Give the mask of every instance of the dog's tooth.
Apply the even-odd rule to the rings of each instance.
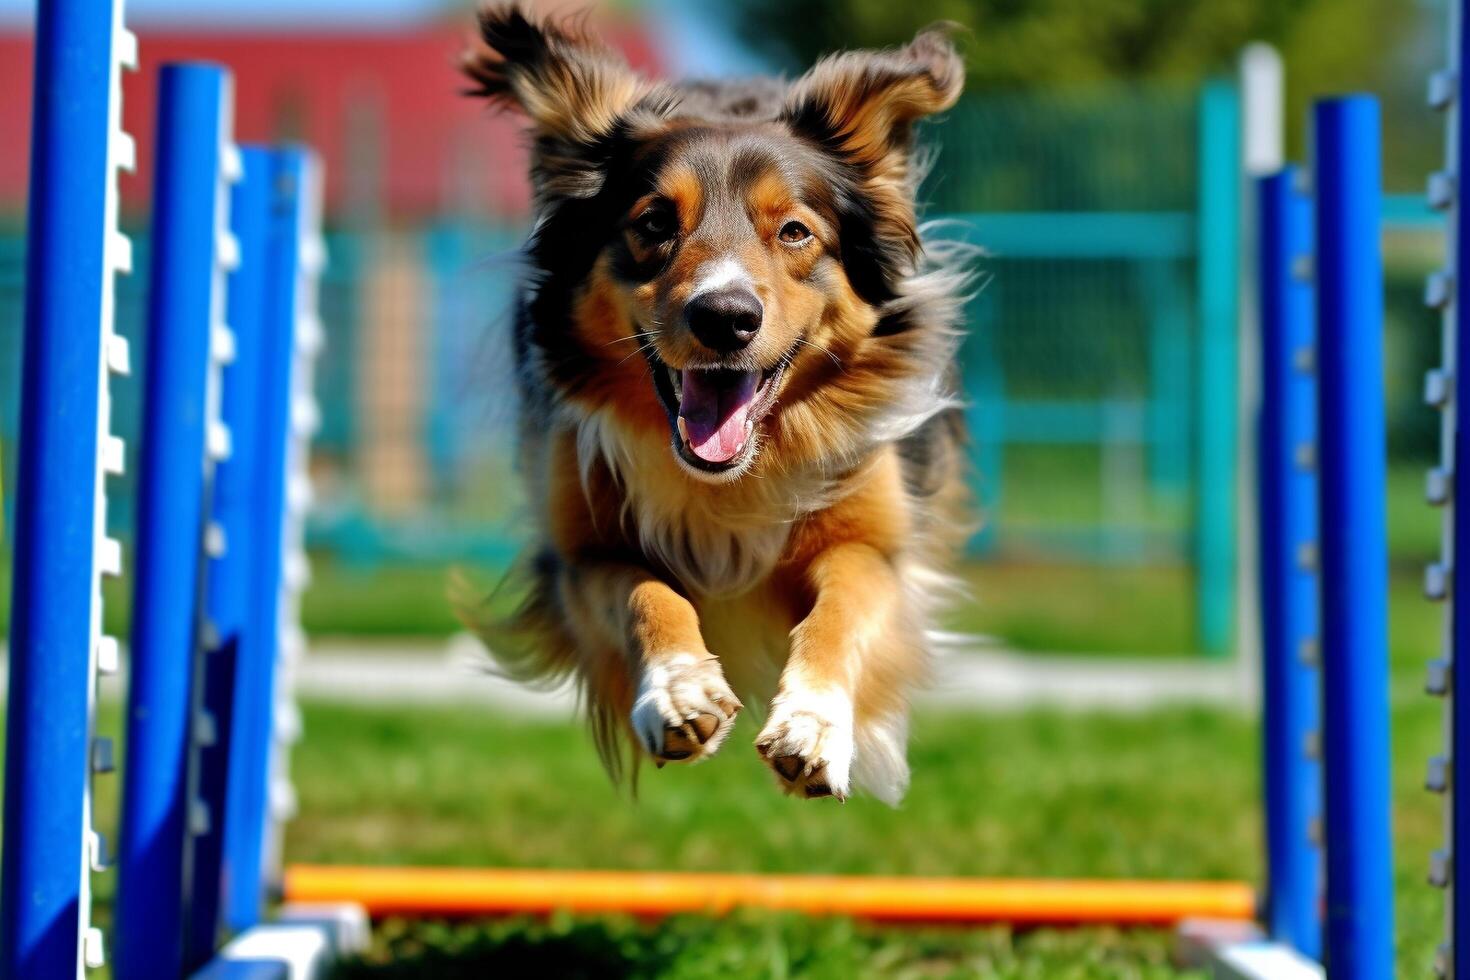
[[[683,416],[677,416],[677,427],[682,440],[686,443],[690,442],[688,434],[686,422]]]
[[[753,431],[753,421],[747,419],[745,423],[745,434],[748,439]]]

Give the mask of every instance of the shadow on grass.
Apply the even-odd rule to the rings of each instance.
[[[332,980],[406,980],[410,978],[434,978],[438,980],[469,980],[493,976],[566,978],[573,980],[657,975],[667,958],[639,930],[616,930],[604,922],[561,923],[548,928],[545,924],[525,922],[512,926],[419,923],[413,926],[390,922],[377,928],[373,948],[364,958],[338,965]]]

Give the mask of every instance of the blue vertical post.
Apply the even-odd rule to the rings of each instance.
[[[1394,975],[1393,878],[1390,821],[1389,690],[1387,643],[1386,448],[1383,364],[1383,277],[1380,239],[1381,215],[1379,107],[1372,97],[1352,96],[1317,102],[1312,116],[1315,151],[1317,312],[1319,360],[1320,489],[1322,597],[1323,747],[1325,774],[1326,917],[1325,962],[1333,980],[1387,980]]]
[[[116,660],[116,644],[101,635],[100,575],[119,571],[120,552],[104,535],[103,471],[120,471],[123,446],[105,432],[110,412],[105,372],[126,370],[126,347],[112,332],[114,274],[130,267],[129,243],[117,233],[117,169],[131,166],[132,144],[120,128],[120,69],[136,58],[136,40],[122,28],[120,0],[58,0],[39,5],[36,23],[19,453],[15,488],[13,580],[5,771],[3,856],[0,860],[0,979],[17,980],[74,976],[102,959],[101,937],[89,924],[88,866],[103,861],[90,828],[89,770],[95,763],[92,720],[95,669]]]
[[[189,806],[186,775],[193,728],[192,701],[196,649],[200,636],[200,590],[204,572],[208,455],[220,453],[218,429],[211,433],[211,341],[221,313],[223,282],[217,248],[223,220],[222,159],[228,136],[230,82],[223,68],[203,64],[165,65],[160,81],[141,460],[137,512],[137,550],[127,715],[127,752],[121,816],[116,976],[123,980],[180,975],[184,916],[183,865]]]
[[[1317,482],[1311,462],[1316,442],[1316,387],[1313,375],[1313,295],[1309,283],[1294,270],[1311,252],[1311,208],[1308,198],[1297,190],[1298,171],[1292,167],[1257,181],[1262,387],[1258,468],[1260,512],[1260,590],[1262,617],[1263,759],[1268,874],[1265,919],[1272,936],[1317,961],[1321,958],[1322,925],[1319,913],[1321,854],[1310,838],[1310,824],[1321,817],[1321,767],[1307,752],[1308,739],[1317,730],[1319,678],[1310,661],[1317,648],[1319,594],[1314,569],[1303,565],[1301,555],[1317,541]]]
[[[1463,475],[1470,472],[1470,391],[1460,379],[1470,378],[1470,298],[1465,291],[1470,283],[1470,227],[1464,201],[1467,168],[1470,164],[1470,43],[1470,2],[1458,0],[1450,5],[1455,47],[1455,96],[1451,109],[1455,117],[1453,159],[1459,162],[1458,190],[1453,202],[1450,253],[1454,261],[1452,298],[1455,353],[1454,375],[1453,508],[1451,682],[1449,711],[1450,745],[1450,889],[1449,896],[1451,977],[1470,978],[1470,682],[1462,681],[1470,674],[1470,575],[1458,570],[1470,567],[1470,479]]]
[[[1239,175],[1240,113],[1238,95],[1230,83],[1216,81],[1206,85],[1200,97],[1197,224],[1198,248],[1199,357],[1197,383],[1198,450],[1196,527],[1197,625],[1198,639],[1206,653],[1223,657],[1228,651],[1234,613],[1237,349],[1240,180]]]
[[[302,212],[309,157],[303,149],[282,149],[270,153],[270,218],[266,230],[265,299],[260,321],[261,381],[253,451],[256,481],[251,502],[250,520],[259,551],[250,566],[250,602],[237,651],[236,697],[233,711],[224,844],[224,922],[232,931],[247,928],[260,922],[269,870],[266,863],[276,667],[279,654],[283,560],[283,540],[292,367],[298,299]]]
[[[266,270],[271,201],[271,154],[260,147],[241,150],[242,175],[231,194],[230,213],[232,231],[239,246],[240,262],[231,279],[226,315],[237,344],[222,393],[221,416],[232,436],[232,453],[216,470],[212,505],[215,525],[221,530],[226,549],[224,557],[213,565],[206,587],[206,611],[217,644],[206,658],[205,675],[198,688],[204,712],[213,720],[217,741],[201,748],[196,765],[199,797],[211,813],[225,814],[240,645],[249,625],[256,578],[253,572],[264,542],[253,526],[256,490],[260,476],[258,455],[260,418],[264,399]],[[186,871],[190,900],[184,945],[185,970],[197,969],[214,951],[220,934],[223,848],[226,820],[219,820],[195,839]]]

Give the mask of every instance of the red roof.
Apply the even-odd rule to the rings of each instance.
[[[123,124],[138,142],[139,169],[122,187],[124,206],[133,211],[147,204],[159,65],[176,60],[214,61],[232,68],[235,80],[235,135],[241,143],[294,137],[315,147],[326,160],[328,208],[340,217],[346,205],[375,207],[396,218],[464,209],[470,201],[496,214],[523,214],[529,196],[519,118],[458,95],[464,84],[454,65],[469,35],[455,27],[429,26],[393,32],[168,32],[140,30],[140,71],[124,75]],[[0,208],[18,208],[26,193],[33,53],[29,34],[0,34],[0,146]],[[637,66],[650,69],[657,62],[648,41],[631,30],[618,29],[609,37]]]

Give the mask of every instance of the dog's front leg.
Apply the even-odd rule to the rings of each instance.
[[[767,722],[757,739],[757,748],[788,792],[811,798],[831,796],[846,799],[857,750],[871,751],[876,758],[860,760],[874,776],[864,786],[891,803],[901,796],[908,780],[903,741],[906,733],[906,690],[922,671],[923,652],[906,614],[899,577],[889,559],[870,544],[847,542],[822,551],[809,564],[805,575],[814,599],[810,611],[793,630],[790,651]]]
[[[697,761],[714,753],[728,733],[741,706],[726,681],[717,658],[707,650],[699,629],[697,612],[687,598],[647,570],[630,564],[596,561],[569,566],[562,578],[563,603],[580,629],[596,632],[596,645],[621,651],[621,663],[604,666],[626,672],[620,687],[631,694],[628,718],[635,739],[659,761]]]

